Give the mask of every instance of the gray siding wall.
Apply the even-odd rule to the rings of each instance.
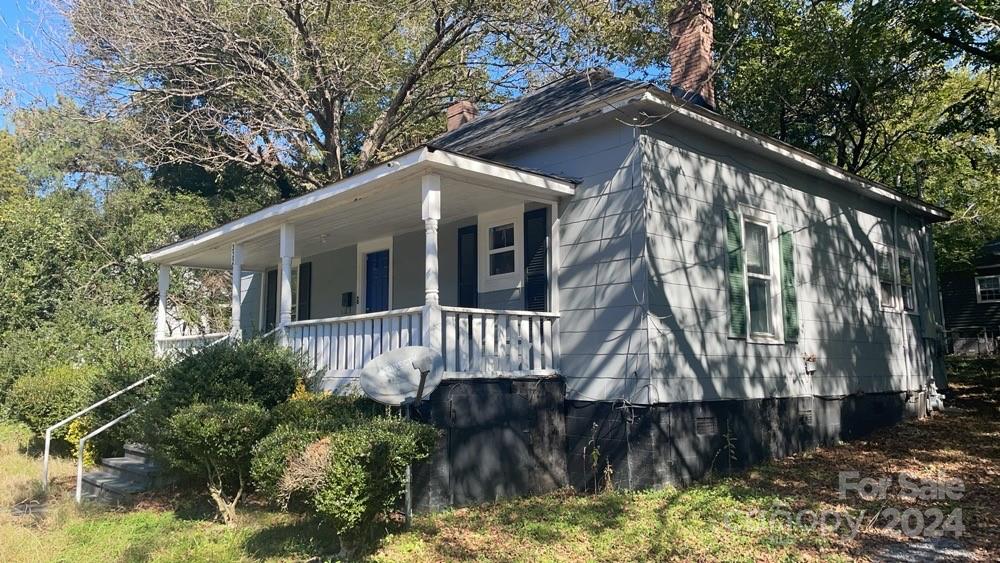
[[[392,285],[393,289],[392,302],[392,308],[406,308],[424,305],[424,282],[425,236],[424,231],[416,231],[394,236],[393,242],[392,271]],[[439,279],[439,285],[443,282]]]
[[[688,131],[657,126],[647,133],[642,144],[645,181],[648,186],[647,212],[650,313],[648,317],[650,377],[649,403],[819,395],[838,396],[859,392],[918,389],[932,376],[931,353],[923,338],[932,302],[926,281],[928,266],[923,258],[929,239],[922,234],[920,219],[897,212],[897,247],[913,252],[918,315],[882,311],[879,302],[874,243],[893,244],[893,209],[767,160]],[[800,334],[799,342],[766,346],[728,337],[729,318],[725,239],[725,211],[744,204],[776,213],[779,225],[793,230]],[[802,353],[817,354],[819,370],[813,375],[805,375]]]
[[[241,318],[240,327],[244,334],[250,335],[255,333],[259,330],[260,307],[261,294],[263,274],[255,272],[244,273],[241,282]]]
[[[560,278],[562,370],[567,383],[567,397],[576,400],[631,400],[644,395],[649,382],[645,311],[644,227],[641,215],[643,192],[638,144],[633,130],[611,119],[597,123],[563,127],[528,146],[490,156],[514,164],[580,179],[575,196],[561,203],[561,255]]]
[[[354,310],[345,310],[341,303],[342,294],[346,292],[356,292],[357,261],[356,256],[357,249],[356,245],[352,245],[323,253],[302,258],[302,262],[312,262],[312,292],[311,317],[315,319],[340,316],[351,314]]]

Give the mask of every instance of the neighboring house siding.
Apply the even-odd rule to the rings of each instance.
[[[563,127],[540,137],[530,145],[488,156],[513,164],[580,179],[575,196],[561,203],[561,262],[560,277],[562,373],[567,381],[567,398],[571,400],[633,400],[648,383],[648,357],[646,348],[644,247],[641,209],[642,189],[634,130],[607,117],[594,123]]]
[[[978,303],[975,277],[982,276],[1000,275],[1000,265],[979,267],[973,272],[962,272],[945,274],[941,276],[941,297],[946,327],[951,330],[958,329],[986,328],[994,330],[1000,330],[1000,303],[994,302]]]
[[[920,316],[880,310],[874,243],[892,244],[892,208],[696,133],[657,126],[649,129],[644,146],[644,171],[648,185],[649,329],[651,380],[648,399],[650,403],[817,395],[824,396],[920,388],[930,374],[929,355],[922,338],[924,327]],[[798,342],[779,345],[754,344],[730,337],[725,232],[726,210],[738,208],[740,203],[775,213],[780,226],[794,230],[794,253],[800,334]],[[919,313],[926,314],[929,300],[919,235],[920,221],[898,212],[898,245],[913,252]],[[804,374],[803,352],[818,355],[818,371],[812,376]]]

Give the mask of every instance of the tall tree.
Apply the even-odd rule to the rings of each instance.
[[[0,202],[8,199],[25,195],[27,187],[26,180],[19,170],[20,159],[18,149],[14,137],[4,130],[0,130]]]
[[[441,127],[443,110],[455,97],[491,101],[500,89],[521,85],[529,69],[569,68],[580,59],[579,45],[592,23],[615,13],[603,0],[578,0],[581,9],[570,9],[557,0],[194,0],[186,2],[161,2],[153,0],[67,0],[60,5],[70,25],[68,62],[79,74],[82,93],[98,111],[136,123],[130,138],[155,163],[192,163],[216,170],[229,163],[264,171],[283,182],[319,186],[370,165],[432,135]]]

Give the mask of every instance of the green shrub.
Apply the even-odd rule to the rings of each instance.
[[[157,381],[155,410],[168,416],[178,409],[196,403],[210,403],[226,401],[256,404],[268,410],[287,400],[295,390],[296,382],[306,377],[308,373],[302,362],[292,351],[266,339],[254,339],[243,342],[227,342],[206,348],[167,367]]]
[[[93,386],[96,378],[94,372],[88,368],[79,368],[67,365],[59,365],[46,370],[38,374],[22,377],[14,383],[7,398],[7,403],[12,417],[26,424],[37,435],[42,435],[48,427],[84,408],[93,402]],[[67,427],[63,426],[54,432],[54,436],[61,438],[66,436]]]
[[[207,478],[209,491],[226,523],[232,523],[235,513],[235,507],[242,495],[248,475],[253,446],[271,429],[267,411],[259,405],[224,401],[213,404],[195,404],[179,409],[166,422],[160,443],[160,453],[172,467],[181,469],[193,475],[200,475]]]
[[[300,454],[309,444],[318,440],[323,436],[320,432],[300,429],[296,427],[283,425],[278,427],[254,446],[250,472],[251,479],[257,491],[265,495],[268,500],[275,501],[279,496],[279,485],[289,461]]]
[[[303,396],[297,396],[276,407],[272,413],[275,424],[293,427],[304,430],[314,430],[326,432],[334,431],[360,420],[371,418],[384,411],[384,407],[367,398],[350,397],[321,393],[310,393]]]
[[[349,541],[358,541],[372,531],[379,517],[384,517],[395,505],[405,490],[405,470],[407,465],[427,458],[433,450],[438,433],[432,426],[396,418],[375,418],[342,429],[309,446],[288,465],[279,488],[285,498],[295,495],[306,497],[317,514],[331,525],[341,537]]]

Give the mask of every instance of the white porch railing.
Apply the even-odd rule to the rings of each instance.
[[[285,342],[295,351],[305,356],[310,367],[322,374],[333,371],[362,370],[367,362],[380,354],[399,347],[422,344],[422,307],[413,307],[382,312],[333,318],[310,320],[290,323],[285,330]]]
[[[558,336],[558,313],[496,310],[452,307],[442,306],[444,336],[442,340],[446,377],[455,378],[512,375],[550,375],[556,373],[559,367]]]
[[[187,352],[205,347],[226,339],[230,335],[226,332],[163,337],[155,340],[156,353],[160,357],[168,357],[175,354]]]

